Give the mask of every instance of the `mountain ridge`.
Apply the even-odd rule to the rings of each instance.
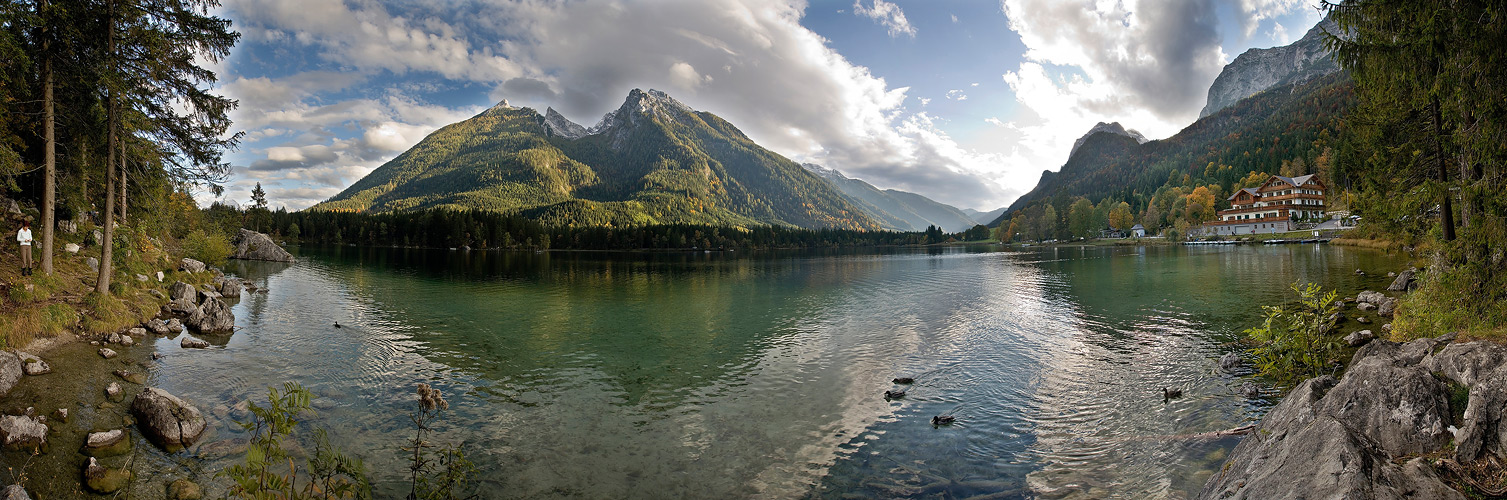
[[[1326,34],[1339,32],[1339,28],[1331,19],[1325,18],[1308,30],[1302,38],[1287,45],[1262,49],[1250,49],[1241,54],[1223,68],[1210,87],[1205,107],[1200,111],[1199,118],[1204,118],[1243,99],[1277,86],[1301,83],[1339,71],[1339,67],[1325,44]]]
[[[962,232],[979,223],[957,208],[914,193],[890,189],[881,190],[862,180],[848,177],[837,170],[812,163],[804,163],[800,165],[829,182],[854,204],[865,211],[886,229],[901,231],[924,231],[929,226],[936,226],[947,232]]]

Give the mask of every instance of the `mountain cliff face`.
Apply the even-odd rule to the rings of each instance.
[[[1080,146],[1091,136],[1097,133],[1108,133],[1123,136],[1133,139],[1139,144],[1145,144],[1148,140],[1142,134],[1133,129],[1127,130],[1117,122],[1107,123],[1099,122],[1086,133],[1075,141],[1073,148],[1070,151],[1069,157],[1076,153]]]
[[[947,232],[960,232],[966,230],[978,224],[971,217],[954,207],[938,202],[917,194],[896,190],[881,190],[861,180],[847,177],[839,171],[814,164],[804,163],[803,167],[832,184],[853,204],[880,223],[884,229],[900,231],[924,231],[929,226],[935,225]]]
[[[1286,46],[1263,49],[1251,49],[1242,54],[1223,69],[1209,90],[1206,105],[1200,113],[1200,118],[1208,116],[1245,98],[1276,86],[1300,83],[1338,71],[1339,67],[1324,45],[1325,33],[1338,33],[1339,29],[1333,21],[1326,18],[1312,28],[1299,40]]]
[[[607,114],[599,124],[587,130],[549,109],[544,116],[531,108],[515,108],[502,103],[470,119],[444,127],[334,197],[310,210],[381,212],[447,208],[517,212],[551,225],[608,225],[699,224],[729,226],[780,225],[813,228],[879,229],[880,224],[850,203],[836,188],[793,162],[754,143],[732,125],[710,113],[695,111],[660,91],[633,90],[620,108]]]

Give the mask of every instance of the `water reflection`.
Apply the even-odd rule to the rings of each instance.
[[[665,497],[930,496],[1175,497],[1198,488],[1209,464],[1234,443],[1169,437],[1235,426],[1260,414],[1263,404],[1234,395],[1238,379],[1212,371],[1212,362],[1254,317],[1253,304],[1280,300],[1287,283],[1303,277],[1353,285],[1357,278],[1342,270],[1393,264],[1384,254],[1296,246],[1264,248],[1054,248],[1014,254],[966,247],[865,252],[717,253],[599,253],[461,252],[343,247],[301,250],[298,264],[246,264],[231,270],[268,291],[246,296],[235,307],[240,331],[222,347],[203,351],[177,349],[175,340],[159,341],[163,358],[155,376],[165,388],[213,408],[215,442],[242,437],[231,423],[239,400],[265,398],[265,387],[296,379],[315,391],[319,415],[311,420],[367,459],[383,497],[406,494],[399,446],[407,435],[413,384],[425,380],[448,393],[453,413],[440,423],[444,438],[464,442],[482,471],[483,497]],[[897,375],[917,378],[906,398],[888,402],[880,395]],[[1165,405],[1158,395],[1161,386],[1185,387],[1189,396]],[[955,414],[958,423],[935,429],[928,420],[936,414]]]

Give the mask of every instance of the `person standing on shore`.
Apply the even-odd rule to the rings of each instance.
[[[33,236],[31,231],[29,222],[23,222],[21,228],[18,232],[16,237],[19,244],[22,264],[22,276],[31,276],[32,258],[32,248]]]

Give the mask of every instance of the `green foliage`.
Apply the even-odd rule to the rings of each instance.
[[[1291,287],[1298,295],[1297,303],[1281,306],[1264,306],[1265,318],[1261,326],[1246,330],[1245,334],[1259,344],[1251,350],[1261,374],[1285,384],[1294,385],[1303,380],[1328,373],[1339,362],[1340,344],[1334,333],[1334,314],[1340,309],[1336,303],[1337,291],[1324,292],[1319,285],[1312,283],[1304,284],[1294,283]]]
[[[426,500],[451,500],[462,497],[465,491],[471,487],[471,477],[477,469],[466,457],[462,449],[456,444],[448,443],[437,446],[427,441],[425,435],[433,432],[432,426],[449,407],[441,392],[421,382],[417,387],[418,409],[409,415],[416,433],[405,452],[412,452],[410,461],[411,489],[408,498]]]
[[[55,275],[37,274],[23,278],[16,283],[11,285],[8,292],[10,300],[19,304],[29,304],[41,302],[50,299],[52,295],[62,284],[59,277]]]
[[[208,233],[203,230],[197,229],[190,232],[182,241],[183,249],[185,255],[210,265],[220,265],[235,250],[226,237],[218,233]]]
[[[361,461],[340,454],[330,446],[327,435],[321,430],[316,432],[316,451],[308,461],[302,475],[307,476],[306,482],[300,487],[301,474],[283,446],[283,441],[292,435],[298,423],[298,416],[310,408],[311,393],[296,382],[285,382],[281,391],[270,386],[267,407],[252,403],[248,406],[253,418],[248,422],[236,422],[251,435],[244,463],[228,467],[216,474],[233,481],[228,494],[235,498],[258,499],[317,499],[370,498],[370,490]]]

